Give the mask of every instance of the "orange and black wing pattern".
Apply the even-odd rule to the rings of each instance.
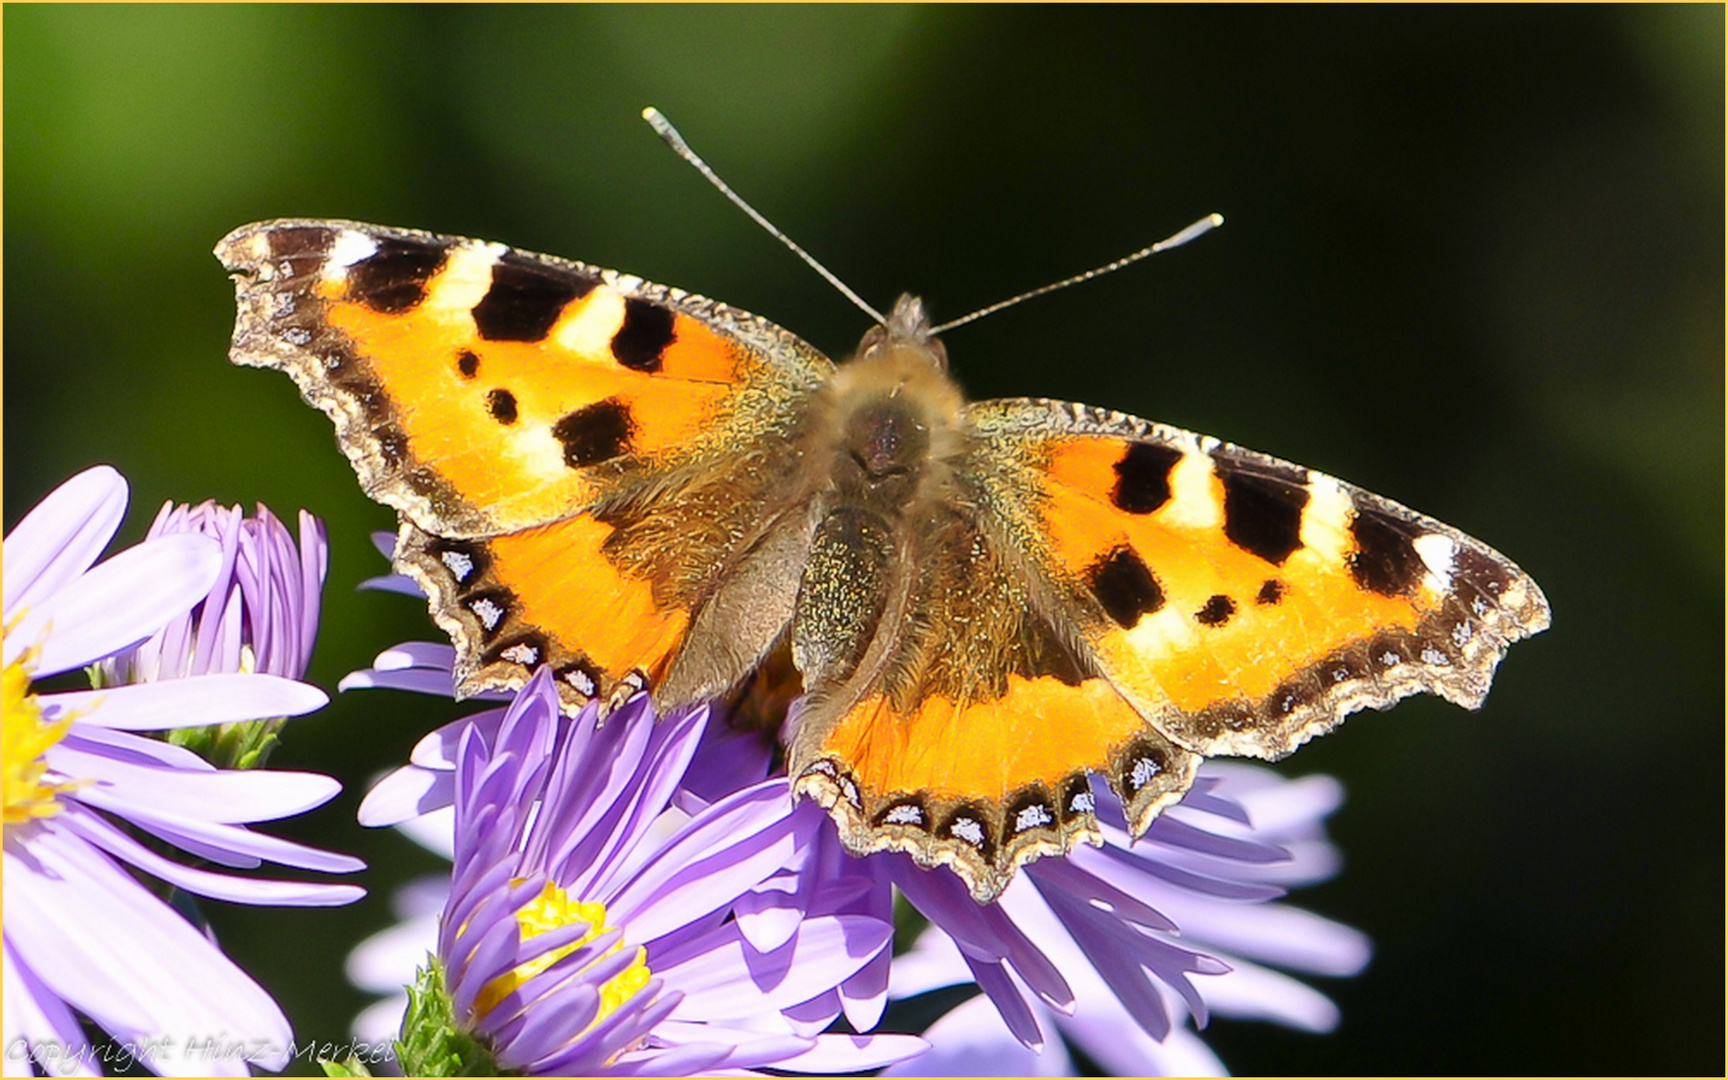
[[[978,403],[971,412],[991,462],[976,473],[992,486],[993,527],[1031,566],[1053,608],[1066,612],[1091,661],[1158,731],[1194,753],[1281,757],[1362,707],[1384,708],[1413,693],[1434,693],[1467,708],[1479,707],[1508,644],[1546,629],[1550,611],[1539,587],[1509,559],[1449,526],[1325,475],[1199,435],[1084,406],[1029,399]]]
[[[459,682],[466,691],[519,685],[539,662],[557,667],[568,700],[578,702],[654,676],[681,641],[695,601],[691,583],[724,559],[725,519],[674,538],[636,527],[664,502],[703,514],[710,502],[743,517],[774,481],[760,465],[799,414],[795,405],[828,377],[832,363],[789,332],[723,304],[595,267],[481,242],[340,221],[282,220],[246,226],[225,237],[215,252],[236,280],[239,311],[231,354],[236,363],[286,370],[309,402],[329,415],[367,493],[403,515],[397,565],[428,588],[434,614],[457,641]],[[722,493],[707,481],[723,461],[730,480]]]
[[[873,564],[852,555],[867,545],[850,536],[831,556],[818,533],[793,638],[793,650],[810,692],[795,723],[789,764],[798,790],[828,807],[851,851],[903,850],[924,866],[953,866],[980,902],[988,902],[1007,886],[1017,866],[1043,855],[1061,854],[1080,842],[1100,843],[1091,775],[1104,775],[1127,807],[1147,820],[1189,788],[1199,759],[1148,724],[1127,697],[1050,621],[1009,551],[979,531],[962,511],[913,533]],[[868,634],[833,633],[815,613],[846,610],[859,593],[876,595],[861,621]],[[823,649],[824,637],[839,642],[839,649]]]

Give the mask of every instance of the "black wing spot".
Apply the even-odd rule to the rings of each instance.
[[[333,247],[338,231],[324,226],[272,227],[265,234],[273,258],[297,258],[326,255]]]
[[[1509,566],[1465,544],[1459,544],[1454,556],[1454,580],[1464,582],[1483,593],[1491,600],[1497,603],[1511,586],[1513,576]]]
[[[616,398],[610,398],[567,414],[553,425],[553,435],[563,444],[566,464],[572,468],[587,467],[621,456],[629,450],[636,428],[629,406]]]
[[[1352,576],[1358,586],[1384,596],[1408,596],[1424,576],[1427,568],[1411,542],[1421,529],[1382,512],[1358,508],[1351,526],[1351,534],[1356,546],[1348,558]]]
[[[489,588],[464,594],[462,604],[480,625],[483,643],[490,644],[496,640],[501,630],[509,620],[516,606],[515,596],[510,590],[502,588]]]
[[[1274,578],[1265,580],[1256,595],[1255,602],[1260,605],[1277,605],[1287,593],[1287,587],[1283,581]]]
[[[982,806],[967,804],[954,808],[934,832],[939,839],[961,843],[975,850],[987,865],[994,862],[997,843],[989,824],[990,820]]]
[[[493,265],[491,288],[471,312],[480,336],[486,340],[536,342],[544,339],[564,309],[571,301],[587,295],[598,283],[597,279],[546,264],[516,252],[508,252]]]
[[[446,243],[395,238],[375,238],[376,252],[348,268],[345,276],[347,297],[380,314],[402,314],[421,304],[426,298],[428,283],[444,265],[448,247]]]
[[[1169,480],[1171,471],[1184,455],[1180,449],[1152,443],[1132,443],[1113,467],[1119,479],[1111,493],[1111,503],[1123,511],[1134,514],[1149,514],[1163,506],[1172,495]]]
[[[1062,782],[1059,811],[1062,822],[1066,824],[1080,820],[1095,811],[1095,799],[1085,773],[1079,772],[1069,776]]]
[[[1150,742],[1143,741],[1131,745],[1119,757],[1117,763],[1118,790],[1134,795],[1151,783],[1157,777],[1171,770],[1172,764],[1168,750]]]
[[[1125,629],[1132,629],[1144,616],[1160,610],[1166,599],[1156,578],[1136,553],[1126,545],[1117,547],[1094,563],[1086,572],[1087,583],[1111,619]]]
[[[556,668],[554,674],[557,680],[569,686],[585,698],[592,699],[598,696],[602,685],[602,674],[600,669],[583,657],[579,657]]]
[[[1272,564],[1280,565],[1295,551],[1303,546],[1300,536],[1302,513],[1309,499],[1306,474],[1299,470],[1271,470],[1264,467],[1259,471],[1247,472],[1223,459],[1216,459],[1216,470],[1224,486],[1225,535],[1234,544]]]
[[[471,590],[474,585],[486,577],[491,565],[488,551],[483,545],[465,542],[439,539],[428,540],[426,550],[435,557],[456,584],[465,592]]]
[[[460,374],[464,379],[473,379],[477,374],[479,366],[479,357],[472,351],[465,349],[459,351],[457,358],[457,367]]]
[[[504,661],[532,669],[542,663],[548,654],[546,639],[540,635],[532,633],[498,641],[484,652],[481,659],[484,665]]]
[[[379,453],[388,468],[400,468],[409,458],[409,441],[407,435],[397,427],[387,424],[380,424],[372,429],[371,434],[376,443]]]
[[[874,825],[878,828],[894,825],[912,827],[927,832],[932,828],[931,815],[921,796],[914,794],[893,801],[884,807],[874,818]]]
[[[675,315],[673,310],[636,298],[626,300],[624,321],[610,343],[613,355],[623,367],[650,374],[661,371],[663,351],[675,340]]]
[[[1060,829],[1060,817],[1057,806],[1044,786],[1034,782],[1008,801],[1002,825],[1003,829],[1002,843],[1007,843],[1025,833],[1040,829]]]
[[[1319,665],[1320,679],[1324,686],[1332,686],[1367,678],[1371,673],[1366,657],[1359,647],[1353,647],[1335,652]]]
[[[1283,683],[1273,691],[1268,700],[1269,707],[1278,716],[1287,717],[1308,706],[1312,705],[1317,697],[1317,689],[1314,683],[1305,678],[1298,678]]]
[[[518,408],[515,396],[508,389],[493,389],[487,393],[487,408],[492,417],[500,423],[506,425],[514,424],[518,418]]]
[[[1195,619],[1203,625],[1217,627],[1225,625],[1235,613],[1237,609],[1235,602],[1228,596],[1221,594],[1215,594],[1209,598],[1205,604],[1195,615]]]

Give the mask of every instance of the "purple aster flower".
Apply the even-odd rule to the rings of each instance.
[[[220,543],[222,564],[210,591],[182,617],[175,619],[145,642],[101,663],[104,683],[141,682],[218,672],[261,672],[296,680],[304,675],[317,634],[321,593],[327,569],[327,542],[323,525],[305,510],[299,513],[299,544],[283,523],[260,504],[255,517],[247,518],[239,507],[224,508],[209,500],[195,507],[165,503],[146,535],[146,540],[181,533],[205,534]]]
[[[893,993],[899,997],[975,980],[986,992],[952,1010],[930,1027],[931,1053],[890,1073],[1069,1075],[1074,1066],[1061,1042],[1045,1045],[1048,1024],[1118,1076],[1223,1074],[1223,1066],[1184,1020],[1203,1026],[1210,1014],[1269,1020],[1312,1031],[1329,1031],[1339,1020],[1335,1005],[1317,990],[1264,964],[1331,976],[1355,974],[1369,959],[1368,940],[1356,930],[1273,900],[1290,887],[1331,877],[1339,861],[1322,825],[1341,800],[1341,786],[1325,775],[1289,781],[1262,767],[1208,761],[1184,801],[1164,813],[1140,841],[1130,844],[1119,806],[1102,784],[1096,790],[1105,845],[1031,863],[990,909],[980,909],[953,875],[919,869],[901,855],[872,856],[932,924],[910,952],[895,959]]]
[[[906,1073],[1067,1074],[1073,1066],[1061,1041],[1046,1047],[1050,1023],[1108,1068],[1125,1075],[1217,1073],[1224,1069],[1187,1021],[1203,1027],[1210,1013],[1265,1019],[1319,1032],[1336,1026],[1337,1008],[1318,991],[1263,964],[1323,975],[1352,975],[1366,964],[1370,949],[1362,933],[1275,901],[1287,888],[1331,877],[1339,862],[1322,824],[1343,797],[1337,781],[1321,775],[1286,782],[1267,769],[1209,761],[1183,802],[1164,813],[1142,839],[1131,842],[1118,802],[1105,784],[1094,785],[1104,845],[1030,863],[995,905],[981,908],[951,871],[919,869],[906,855],[885,852],[857,860],[844,851],[830,823],[779,887],[760,885],[740,901],[739,910],[771,911],[787,925],[844,897],[845,910],[890,919],[896,891],[932,923],[910,952],[892,960],[885,951],[810,1006],[809,1019],[826,1023],[842,1011],[857,1031],[875,1026],[890,976],[898,996],[975,981],[985,992],[947,1013],[930,1031],[935,1050],[889,1071]],[[407,766],[373,790],[360,811],[365,822],[385,824],[450,804],[456,724],[423,739]],[[758,738],[715,725],[683,783],[709,793],[734,790],[767,777],[771,756]],[[380,655],[373,668],[350,675],[343,686],[385,686],[449,696],[455,652],[447,645],[406,643]],[[407,578],[385,577],[371,583],[392,591],[419,592]]]
[[[165,503],[145,539],[187,533],[209,536],[221,545],[221,567],[208,593],[185,614],[174,619],[147,640],[97,664],[93,680],[100,686],[181,678],[220,672],[263,673],[297,680],[304,675],[316,637],[322,589],[327,568],[327,541],[322,523],[303,510],[299,516],[299,545],[284,525],[261,504],[255,517],[247,518],[238,506],[224,509],[209,501],[195,507]],[[175,729],[166,735],[171,743],[187,747],[220,766],[250,768],[262,764],[275,743],[282,718]]]
[[[298,813],[328,801],[340,788],[330,778],[304,773],[219,770],[189,751],[136,733],[302,714],[325,704],[321,691],[279,676],[223,672],[82,691],[40,692],[31,681],[106,660],[149,639],[208,596],[225,560],[218,541],[191,533],[162,535],[96,563],[122,520],[128,487],[116,471],[101,465],[70,479],[28,514],[4,541],[4,1032],[8,1075],[30,1063],[52,1075],[92,1074],[98,1062],[78,1019],[88,1017],[146,1066],[162,1074],[245,1074],[248,1062],[279,1070],[289,1061],[291,1030],[276,1003],[197,929],[134,876],[134,870],[200,896],[251,904],[327,905],[351,902],[363,894],[357,887],[251,878],[186,865],[159,853],[173,846],[220,867],[251,868],[265,861],[335,873],[360,869],[359,861],[251,831],[244,826]]]
[[[497,1066],[530,1074],[653,1075],[762,1068],[804,1072],[843,1072],[880,1067],[923,1050],[917,1037],[819,1035],[840,1009],[825,1010],[828,995],[886,951],[893,926],[829,893],[786,919],[786,907],[746,898],[803,888],[798,874],[818,853],[826,816],[812,806],[794,806],[784,777],[755,783],[709,803],[679,784],[702,743],[710,712],[703,707],[656,722],[643,695],[600,724],[595,707],[565,720],[549,671],[541,670],[503,713],[463,727],[454,747],[454,878],[439,924],[436,960],[455,1026],[483,1046]],[[411,786],[385,783],[368,798],[374,820],[417,813],[423,801]],[[412,1056],[419,1040],[413,1013],[402,1044],[408,1072],[430,1064]]]

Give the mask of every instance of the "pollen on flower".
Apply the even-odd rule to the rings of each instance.
[[[604,903],[570,899],[564,890],[548,881],[539,894],[514,914],[523,941],[575,923],[585,923],[590,928],[581,938],[542,954],[489,981],[475,997],[474,1012],[482,1018],[518,987],[582,946],[617,928],[606,926],[608,914]],[[646,985],[651,974],[645,962],[646,950],[637,945],[635,958],[630,966],[601,986],[601,1009],[592,1023],[598,1023]],[[611,956],[625,946],[621,940],[605,953]]]
[[[50,783],[43,780],[48,769],[41,756],[64,737],[73,722],[70,715],[49,724],[42,719],[42,710],[35,696],[29,693],[31,664],[36,651],[27,649],[18,659],[6,665],[0,677],[0,695],[3,699],[3,732],[4,824],[10,826],[58,814],[62,808],[56,796],[79,786],[76,782]]]

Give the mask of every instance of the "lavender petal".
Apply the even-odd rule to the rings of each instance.
[[[13,1048],[24,1044],[40,1051],[34,1063],[49,1076],[98,1076],[87,1064],[91,1047],[77,1018],[61,998],[50,990],[13,951],[8,940],[4,945],[4,1023],[3,1042],[7,1050],[7,1075],[29,1075],[29,1070],[14,1064]]]
[[[925,1033],[930,1049],[921,1055],[885,1069],[882,1076],[1073,1076],[1074,1066],[1065,1046],[1059,1039],[1039,1052],[1024,1045],[1009,1032],[986,996],[979,996],[965,1001],[935,1021]]]
[[[89,569],[118,530],[128,502],[128,484],[111,466],[101,465],[86,470],[65,481],[32,509],[5,538],[1,565],[4,618],[9,624],[21,609],[35,606]]]
[[[189,843],[201,845],[198,853],[208,857],[221,855],[240,860],[260,859],[300,868],[342,873],[364,869],[364,863],[350,856],[325,851],[231,825],[204,821],[177,814],[141,809],[129,800],[117,800],[106,796],[100,785],[92,785],[75,793],[79,802],[107,810],[152,833],[184,847]]]
[[[181,1047],[189,1036],[230,1036],[248,1041],[260,1039],[267,1050],[258,1063],[275,1070],[287,1065],[290,1029],[273,1000],[194,928],[151,895],[103,855],[79,842],[26,844],[43,872],[33,872],[6,849],[8,943],[57,995],[77,1000],[79,1010],[120,1039],[168,1035]],[[161,1072],[180,1063],[147,1055],[145,1063]],[[205,1069],[235,1065],[219,1060],[200,1063]]]
[[[299,715],[311,712],[329,703],[325,693],[305,683],[266,674],[234,674],[224,673],[158,682],[147,682],[88,691],[68,691],[43,696],[42,703],[76,715],[81,723],[128,731],[151,731]]]
[[[765,956],[749,949],[733,923],[710,935],[706,950],[669,965],[650,956],[650,966],[672,986],[685,994],[684,1003],[674,1015],[678,1019],[726,1020],[749,1016],[767,1007],[776,1009],[794,1006],[831,987],[863,965],[888,945],[893,935],[890,925],[862,916],[829,916],[806,920],[785,947]]]
[[[366,891],[356,886],[237,877],[188,867],[165,858],[146,848],[102,819],[77,807],[72,807],[50,824],[82,837],[90,843],[164,881],[202,896],[243,904],[297,906],[337,906],[358,901]]]
[[[1224,1065],[1197,1034],[1188,1027],[1177,1027],[1162,1041],[1151,1038],[1118,1007],[1107,1007],[1077,1017],[1064,1025],[1065,1033],[1109,1074],[1119,1076],[1229,1076]]]
[[[1290,976],[1237,959],[1228,973],[1206,979],[1204,985],[1205,999],[1212,1012],[1243,1019],[1267,1020],[1295,1028],[1320,1033],[1333,1031],[1340,1019],[1339,1008],[1326,995]]]
[[[375,827],[395,825],[442,807],[450,806],[454,800],[455,782],[454,772],[438,772],[410,765],[399,768],[378,782],[365,796],[357,813],[357,820],[362,826]]]
[[[103,562],[20,615],[17,624],[5,635],[4,662],[13,664],[29,645],[40,643],[34,675],[44,677],[80,667],[141,641],[190,608],[206,594],[219,569],[222,554],[217,544],[206,537],[184,534],[140,543]]]
[[[87,778],[96,782],[76,792],[80,801],[96,801],[129,817],[141,814],[196,820],[213,824],[233,824],[275,820],[318,807],[341,792],[340,782],[323,774],[270,770],[222,770],[188,773],[151,765],[141,765],[72,748],[62,743],[50,748],[43,757],[53,769],[65,775]]]
[[[778,1069],[821,1074],[852,1073],[875,1069],[916,1058],[930,1048],[929,1042],[919,1036],[899,1034],[866,1035],[826,1034],[817,1037],[817,1045],[806,1051],[771,1064]]]

